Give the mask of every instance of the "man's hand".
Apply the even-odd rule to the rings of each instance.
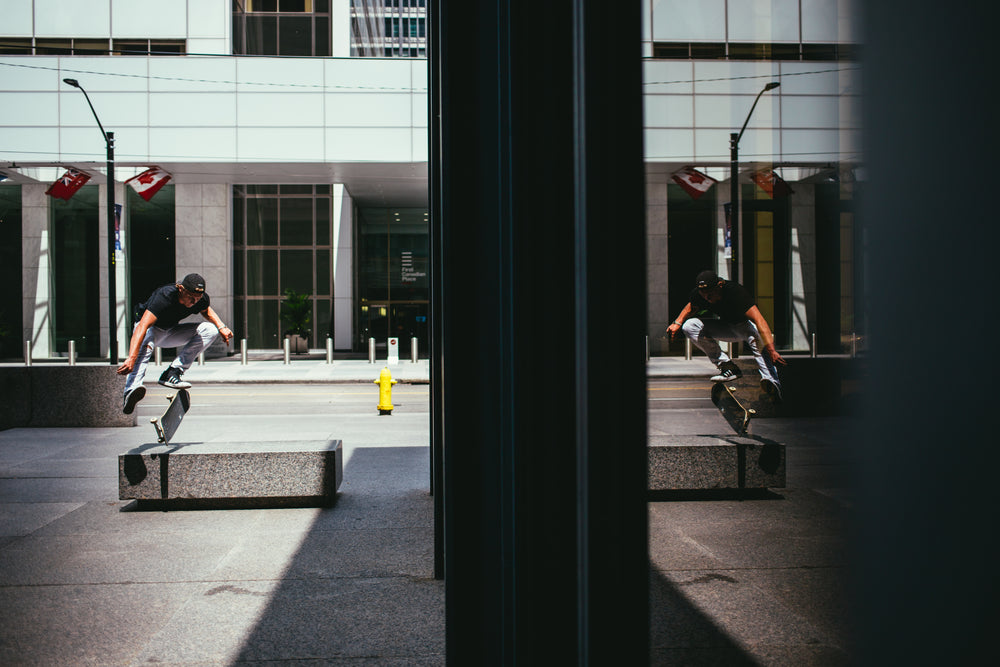
[[[763,351],[772,364],[788,365],[787,363],[777,351],[773,343],[764,346]]]
[[[219,328],[219,332],[222,337],[227,344],[233,339],[234,335],[231,329],[224,325]]]
[[[132,357],[128,357],[116,370],[117,374],[122,375],[126,375],[130,374],[134,367],[136,359]]]
[[[673,340],[682,327],[674,321],[672,324],[667,327],[667,331],[669,332],[671,340]]]

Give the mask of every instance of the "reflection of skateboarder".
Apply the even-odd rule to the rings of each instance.
[[[211,307],[209,296],[205,292],[205,281],[200,275],[192,273],[179,282],[158,288],[140,308],[143,312],[133,331],[127,359],[118,367],[117,372],[127,376],[122,410],[129,415],[146,393],[142,383],[148,362],[155,346],[180,348],[176,358],[159,378],[159,383],[168,387],[182,389],[192,386],[181,379],[181,374],[188,369],[201,352],[211,344],[217,335],[222,335],[227,344],[233,337],[233,332],[224,324]],[[182,319],[199,312],[208,322],[198,323],[179,323]]]
[[[745,342],[753,353],[760,372],[762,389],[776,400],[781,400],[780,383],[775,364],[786,365],[785,361],[776,350],[773,335],[766,321],[747,290],[738,283],[721,279],[712,271],[703,271],[696,277],[696,288],[692,291],[690,301],[667,329],[672,337],[680,330],[707,355],[710,361],[718,367],[720,372],[711,378],[714,382],[728,382],[739,378],[742,374],[739,368],[721,349],[718,341]],[[702,313],[715,314],[719,319],[702,318]]]

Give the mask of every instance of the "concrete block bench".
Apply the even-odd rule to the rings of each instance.
[[[326,506],[333,502],[343,478],[342,440],[321,441],[222,442],[183,444],[148,444],[119,455],[119,498],[123,500],[135,499],[141,506],[178,508],[193,507],[318,506]]]
[[[786,485],[785,445],[750,437],[730,436],[651,436],[648,443],[648,491],[720,491],[782,488]]]
[[[121,411],[125,378],[116,374],[116,367],[106,364],[68,365],[0,366],[0,428],[29,427],[128,427],[136,425],[136,414],[126,415]]]

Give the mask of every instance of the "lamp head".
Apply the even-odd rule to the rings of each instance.
[[[780,86],[780,82],[771,82],[767,84],[766,85],[764,91],[769,91]]]
[[[79,82],[75,79],[69,78],[65,78],[64,77],[63,82],[77,88],[81,88]]]

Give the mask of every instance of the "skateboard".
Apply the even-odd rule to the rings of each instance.
[[[169,400],[168,406],[162,416],[152,418],[151,422],[155,429],[160,443],[167,443],[176,431],[190,406],[190,393],[185,389],[179,389]]]
[[[756,415],[756,410],[746,407],[736,396],[736,386],[723,382],[716,382],[712,389],[712,402],[721,412],[723,416],[737,434],[742,436],[746,434],[752,417]]]

